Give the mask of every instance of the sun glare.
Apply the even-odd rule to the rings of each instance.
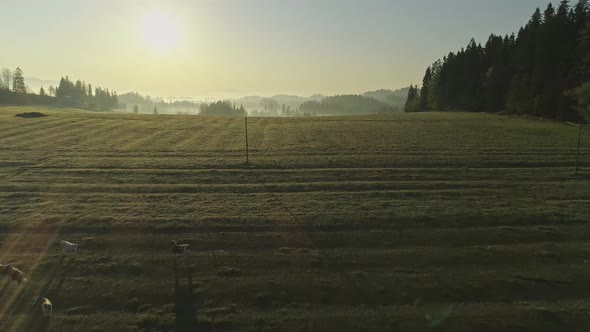
[[[168,52],[178,47],[181,37],[181,29],[177,19],[170,15],[160,12],[155,12],[146,16],[143,23],[143,31],[145,44],[157,52]]]

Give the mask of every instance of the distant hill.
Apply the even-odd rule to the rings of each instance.
[[[353,115],[374,114],[389,113],[397,111],[394,108],[383,102],[371,97],[356,95],[341,95],[337,96],[327,97],[319,101],[308,101],[301,105],[300,111],[306,114],[311,114],[321,116],[344,115]]]
[[[153,98],[149,96],[143,96],[135,92],[130,92],[118,96],[119,104],[120,109],[131,111],[136,105],[139,113],[153,113],[155,107],[159,114],[198,114],[199,112],[200,103],[184,100],[178,100],[166,102],[159,98]]]
[[[276,105],[280,107],[283,105],[287,106],[293,109],[299,109],[305,102],[314,101],[318,102],[330,97],[319,94],[317,94],[307,97],[292,95],[287,95],[279,94],[271,97],[255,96],[249,96],[233,100],[237,105],[243,105],[248,110],[252,110],[264,108],[265,103],[270,99],[276,101]],[[388,90],[384,89],[366,92],[361,95],[364,97],[371,98],[390,106],[395,111],[401,111],[406,101],[409,88],[404,88],[396,90]],[[363,112],[355,114],[364,114]]]
[[[25,85],[29,87],[32,92],[37,93],[38,93],[40,88],[43,87],[47,92],[49,86],[52,86],[56,88],[59,86],[59,81],[45,80],[32,77],[25,77]]]
[[[399,89],[393,91],[391,90],[387,90],[383,89],[374,91],[365,92],[362,96],[373,98],[387,104],[392,107],[397,109],[402,110],[408,95],[409,87],[405,88]]]
[[[319,94],[312,95],[307,97],[284,94],[279,94],[268,97],[255,95],[232,99],[228,100],[238,108],[242,105],[249,113],[267,116],[278,116],[290,113],[291,111],[295,112],[301,108],[301,113],[314,113],[318,115],[369,114],[401,111],[406,100],[409,87],[396,90],[388,90],[384,89],[366,92],[361,95],[343,95],[330,97]],[[195,114],[199,112],[198,107],[202,102],[194,100],[175,98],[173,102],[164,103],[161,98],[152,98],[148,96],[143,96],[134,92],[119,95],[119,102],[126,105],[129,111],[134,105],[138,105],[140,112],[150,112],[156,106],[161,113],[172,113],[183,112]],[[307,109],[302,109],[302,105],[306,105]],[[335,110],[337,106],[341,110]],[[325,99],[326,103],[322,104]]]
[[[248,110],[256,110],[264,109],[266,102],[270,99],[276,101],[277,108],[283,105],[287,106],[293,109],[297,109],[305,102],[313,100],[320,100],[326,96],[320,95],[313,95],[309,97],[305,97],[293,95],[285,95],[281,94],[269,97],[257,96],[248,96],[232,100],[234,102],[238,105],[242,105]]]
[[[153,104],[153,102],[149,96],[144,97],[138,93],[134,92],[130,92],[128,93],[122,94],[118,96],[119,98],[119,102],[122,103],[129,105],[152,104]]]

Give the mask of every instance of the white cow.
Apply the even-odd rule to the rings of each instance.
[[[44,297],[39,297],[33,301],[33,305],[38,305],[40,302],[41,306],[41,310],[44,317],[51,317],[52,315],[52,303],[48,298]]]
[[[78,244],[73,243],[68,241],[63,240],[60,242],[61,246],[61,250],[64,254],[74,252],[72,253],[77,253],[78,248]]]
[[[172,243],[172,252],[176,254],[184,253],[188,253],[189,251],[189,244],[177,244],[177,241],[173,240]]]
[[[20,270],[13,265],[1,265],[0,263],[0,274],[6,275],[6,276],[9,280],[14,282],[19,285],[20,285],[28,280],[27,279],[25,273]]]

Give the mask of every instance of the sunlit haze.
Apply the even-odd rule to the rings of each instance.
[[[132,91],[159,96],[232,97],[252,94],[267,95],[282,93],[305,95],[355,93],[382,88],[395,89],[419,83],[427,66],[453,49],[466,45],[471,36],[484,43],[490,33],[504,34],[516,31],[529,18],[535,6],[545,7],[547,0],[447,0],[404,1],[390,0],[276,0],[158,1],[30,1],[4,0],[0,3],[0,38],[11,46],[1,48],[0,67],[22,67],[26,76],[55,81],[66,75],[116,89],[120,93]]]
[[[145,16],[143,24],[144,39],[146,43],[153,51],[165,53],[168,52],[173,52],[182,40],[181,35],[183,29],[178,20],[174,17],[162,11],[156,11]]]

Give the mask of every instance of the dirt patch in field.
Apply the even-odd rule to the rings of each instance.
[[[23,113],[15,115],[15,117],[25,118],[29,119],[30,118],[39,118],[48,116],[44,114],[39,112],[25,112],[27,113]]]

